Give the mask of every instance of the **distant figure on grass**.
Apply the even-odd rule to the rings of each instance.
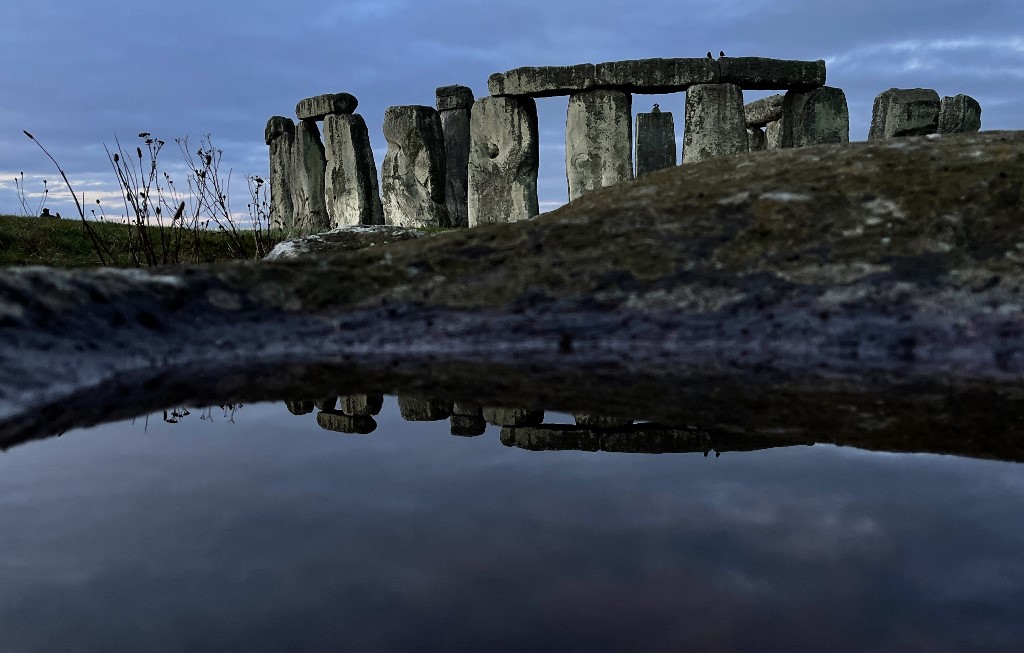
[[[59,219],[61,217],[59,211],[55,216],[49,212],[49,208],[43,208],[40,217],[43,218],[55,218]]]

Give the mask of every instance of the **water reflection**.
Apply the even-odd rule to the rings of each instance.
[[[854,650],[1015,651],[1024,635],[1024,469],[1017,465],[939,456],[882,455],[831,446],[777,447],[786,440],[731,439],[711,431],[638,422],[601,427],[584,417],[546,411],[542,425],[486,426],[483,438],[451,438],[452,416],[483,418],[484,406],[451,402],[450,417],[431,422],[407,422],[395,398],[363,395],[297,418],[280,403],[248,406],[231,420],[115,423],[12,449],[0,457],[0,628],[4,653],[39,650],[574,650]],[[338,416],[373,419],[377,428],[370,437],[338,437],[317,424]],[[763,447],[761,451],[704,459],[703,452]],[[642,451],[693,451],[693,456],[622,455]]]

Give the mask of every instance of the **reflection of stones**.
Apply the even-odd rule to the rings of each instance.
[[[349,395],[341,397],[340,411],[348,415],[357,416],[364,416],[377,415],[381,410],[383,403],[383,395],[373,395],[362,394],[358,395]]]
[[[483,408],[482,414],[486,422],[498,426],[505,426],[509,427],[538,425],[542,423],[544,418],[544,411],[518,408]]]
[[[623,427],[632,424],[634,420],[630,418],[623,418],[602,416],[586,413],[573,413],[575,422],[578,426],[603,429]]]
[[[342,412],[334,410],[323,410],[317,414],[316,418],[319,426],[323,429],[342,433],[357,434],[370,434],[378,427],[376,422],[370,415],[347,415]]]
[[[536,427],[503,428],[500,435],[501,442],[507,446],[535,451],[558,450],[596,451],[623,453],[706,453],[713,450],[717,455],[724,451],[752,451],[798,444],[768,437],[716,434],[693,428],[677,429],[651,424],[639,424],[612,430],[585,428],[569,425],[544,425]]]
[[[451,417],[451,425],[450,429],[451,435],[456,436],[470,437],[482,435],[486,430],[486,421],[479,415],[475,416],[457,415],[453,414]]]
[[[332,410],[336,408],[337,402],[337,397],[329,397],[315,400],[314,405],[317,409],[322,410]]]
[[[286,401],[285,403],[289,412],[294,415],[303,415],[311,413],[315,407],[314,402],[310,400],[300,400],[296,401]]]
[[[410,396],[399,396],[397,399],[402,418],[408,421],[437,421],[445,419],[451,415],[452,403],[446,401]]]

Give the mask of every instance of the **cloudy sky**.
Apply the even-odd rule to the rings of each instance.
[[[172,139],[187,136],[193,144],[208,132],[224,153],[222,171],[232,169],[233,210],[245,212],[245,174],[265,175],[268,165],[262,130],[271,115],[292,115],[298,99],[324,92],[354,93],[369,128],[379,166],[387,146],[380,131],[384,110],[389,105],[434,103],[434,87],[456,83],[471,86],[478,97],[486,94],[487,75],[523,65],[555,65],[651,57],[701,56],[709,50],[741,55],[827,60],[829,85],[844,88],[851,110],[851,138],[865,140],[873,97],[889,87],[929,87],[946,96],[964,92],[981,101],[983,129],[1024,128],[1024,3],[1014,0],[862,0],[856,3],[813,0],[676,0],[654,1],[533,0],[494,2],[467,0],[309,0],[293,7],[264,0],[178,0],[173,3],[128,2],[121,0],[39,0],[5,5],[0,37],[7,50],[0,72],[0,214],[21,212],[13,178],[23,171],[29,192],[40,192],[44,177],[54,191],[56,175],[51,163],[21,132],[28,129],[51,151],[89,201],[102,196],[111,208],[116,183],[103,147],[118,138],[133,150],[139,131],[151,132],[169,143],[161,158],[173,173],[180,158]],[[565,202],[564,143],[565,98],[540,100],[541,155],[540,192],[543,211]],[[637,97],[633,111],[646,111],[655,100],[675,114],[680,128],[684,95]],[[74,210],[54,197],[48,204],[66,216]]]

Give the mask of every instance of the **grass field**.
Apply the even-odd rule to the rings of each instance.
[[[0,267],[27,265],[42,265],[67,268],[95,266],[101,263],[94,246],[80,220],[0,215]],[[226,234],[213,230],[194,231],[179,229],[148,227],[149,238],[159,263],[210,262],[238,258],[237,250],[233,249]],[[134,226],[104,222],[90,222],[98,237],[103,240],[118,266],[133,266],[140,247],[138,231]],[[284,234],[271,234],[270,239],[274,241],[282,239]],[[241,232],[249,241],[253,241],[251,232]],[[250,256],[255,257],[254,244]]]

